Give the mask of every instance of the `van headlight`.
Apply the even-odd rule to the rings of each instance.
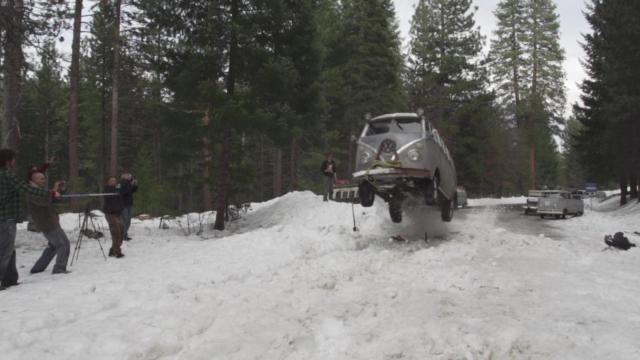
[[[419,150],[415,149],[410,149],[412,150],[408,151],[407,155],[410,160],[416,162],[420,160],[421,159],[421,155]]]
[[[360,163],[362,164],[366,164],[370,162],[372,158],[372,154],[369,152],[365,150],[363,150],[360,155]]]

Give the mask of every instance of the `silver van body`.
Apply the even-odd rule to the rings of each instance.
[[[557,194],[561,192],[561,190],[529,190],[528,196],[526,200],[526,204],[523,206],[525,215],[536,215],[538,208],[539,198],[544,197],[550,196],[554,194]]]
[[[580,193],[573,193],[566,191],[561,191],[553,194],[548,194],[538,199],[539,200],[537,212],[541,218],[548,216],[553,216],[557,218],[566,218],[567,215],[580,216],[584,214],[584,203]]]
[[[415,113],[395,113],[375,117],[367,122],[357,142],[356,164],[353,179],[359,186],[360,199],[363,206],[371,206],[373,195],[378,195],[389,203],[391,216],[394,222],[401,222],[398,216],[403,200],[409,197],[422,199],[428,205],[435,205],[441,208],[443,221],[450,221],[453,214],[457,186],[456,170],[452,157],[437,130],[421,116]]]

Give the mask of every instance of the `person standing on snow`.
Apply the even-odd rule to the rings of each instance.
[[[60,194],[54,191],[49,191],[31,186],[25,182],[18,180],[15,174],[16,162],[16,155],[14,151],[10,149],[0,149],[0,281],[0,290],[3,290],[10,286],[18,285],[18,274],[16,264],[15,241],[17,228],[16,224],[22,221],[21,198],[21,194],[24,193],[44,198],[49,197],[59,198]]]
[[[105,193],[115,193],[119,195],[105,196],[103,210],[110,230],[112,241],[112,245],[109,251],[109,256],[111,257],[122,258],[124,255],[121,250],[121,246],[123,241],[123,237],[124,231],[122,219],[122,212],[124,208],[124,204],[121,192],[121,184],[119,184],[115,176],[111,176],[107,178],[104,189]]]
[[[57,159],[54,155],[53,157],[49,158],[47,162],[39,166],[32,165],[28,168],[27,175],[27,182],[31,183],[32,177],[35,173],[41,173],[45,175],[49,168],[57,163]],[[27,229],[28,231],[37,232],[41,232],[34,223],[31,218],[31,214],[28,214],[27,222],[28,220]]]
[[[324,190],[323,199],[325,202],[332,198],[333,194],[333,189],[337,174],[336,169],[336,165],[332,158],[332,153],[326,153],[325,158],[321,166],[321,171],[323,175]]]
[[[41,231],[48,242],[48,246],[44,250],[42,254],[30,271],[33,274],[43,272],[53,259],[57,255],[56,262],[51,273],[56,274],[68,273],[66,268],[70,250],[70,243],[65,233],[59,223],[59,217],[54,207],[54,200],[50,198],[45,198],[29,195],[27,202],[27,207],[32,220],[37,228]],[[32,174],[31,179],[31,185],[41,189],[46,189],[46,176],[42,173],[37,172]],[[56,182],[54,186],[53,190],[57,192],[61,192],[62,182]]]
[[[123,202],[124,207],[122,212],[123,232],[123,239],[127,241],[131,240],[128,233],[131,224],[132,214],[133,199],[133,195],[138,189],[137,180],[129,173],[125,173],[121,175],[121,179],[120,183]]]

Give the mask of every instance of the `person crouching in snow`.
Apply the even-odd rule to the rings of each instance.
[[[114,175],[107,178],[104,190],[105,193],[116,193],[117,195],[105,196],[103,210],[110,230],[112,241],[112,245],[109,251],[109,256],[112,257],[120,258],[124,256],[121,250],[121,246],[123,241],[124,229],[122,219],[122,212],[124,208],[124,204],[120,191],[121,187]]]
[[[48,246],[44,250],[42,254],[30,271],[33,274],[43,272],[48,266],[55,256],[57,258],[52,273],[57,274],[67,273],[66,267],[70,251],[70,243],[65,233],[59,223],[59,217],[54,207],[55,200],[51,198],[46,198],[29,195],[27,201],[27,208],[32,220],[37,228],[41,231],[48,242]],[[35,172],[31,176],[30,182],[31,186],[41,189],[46,189],[46,178],[44,174],[39,172]],[[60,192],[63,183],[59,181],[54,184],[53,191]]]

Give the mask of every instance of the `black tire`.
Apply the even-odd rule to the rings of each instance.
[[[446,222],[450,222],[452,220],[454,211],[454,200],[452,199],[448,199],[441,193],[439,193],[438,196],[440,209],[441,211],[441,217],[442,221]]]
[[[438,190],[439,186],[439,174],[436,174],[432,180],[427,184],[427,191],[425,191],[425,204],[429,206],[440,205],[438,200],[440,195]]]
[[[545,219],[545,215],[541,214],[540,217],[541,219]]]
[[[402,221],[402,208],[400,203],[396,201],[391,201],[389,204],[389,211],[390,217],[393,223],[401,223]]]
[[[375,192],[373,186],[368,182],[365,181],[359,184],[359,192],[360,204],[364,207],[370,207],[374,204],[375,196]]]
[[[563,213],[561,216],[562,219],[566,219],[567,217],[567,213],[568,215],[566,208],[565,210],[564,208]]]

